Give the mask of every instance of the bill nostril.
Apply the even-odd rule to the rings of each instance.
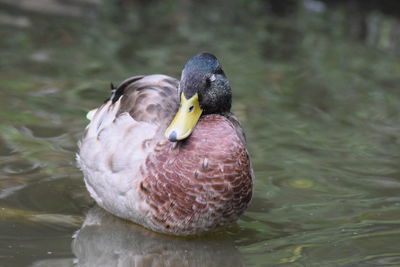
[[[177,135],[176,131],[172,131],[169,136],[168,138],[170,140],[168,141],[175,142],[177,141]]]

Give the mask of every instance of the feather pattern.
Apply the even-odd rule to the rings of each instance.
[[[248,206],[252,195],[252,171],[249,157],[245,145],[244,135],[238,122],[232,114],[214,114],[202,116],[188,139],[176,143],[168,141],[163,134],[168,124],[179,107],[178,83],[176,79],[162,75],[134,76],[124,81],[117,88],[113,88],[111,98],[96,110],[89,112],[90,122],[79,145],[78,164],[84,174],[85,182],[90,194],[101,207],[117,216],[127,219],[156,231],[177,235],[189,235],[198,234],[216,229],[236,221]]]

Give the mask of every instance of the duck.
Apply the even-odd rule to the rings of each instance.
[[[243,129],[236,116],[231,112],[232,92],[229,82],[218,59],[212,53],[200,53],[189,59],[183,68],[180,80],[161,74],[133,76],[125,80],[117,86],[111,86],[111,96],[98,108],[91,111],[87,114],[89,122],[78,145],[77,164],[83,173],[85,185],[90,195],[100,207],[112,214],[156,232],[178,236],[198,235],[219,230],[237,221],[249,205],[252,198],[254,176]]]

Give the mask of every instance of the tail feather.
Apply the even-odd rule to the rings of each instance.
[[[97,135],[100,131],[111,123],[116,119],[116,116],[120,106],[120,100],[114,104],[113,105],[111,101],[109,101],[101,106],[100,108],[92,110],[87,114],[88,119],[91,120],[91,121],[87,127],[87,135],[85,136],[91,137],[89,136]]]

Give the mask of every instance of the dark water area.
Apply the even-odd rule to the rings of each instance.
[[[248,1],[244,0],[226,1],[113,1],[91,0],[60,1],[52,0],[22,1],[0,0],[0,266],[400,266],[400,29],[400,5],[395,1]],[[236,224],[221,233],[199,238],[183,239],[156,234],[113,217],[95,207],[84,186],[82,174],[75,165],[76,145],[87,123],[86,113],[99,105],[109,96],[109,82],[117,83],[132,75],[161,73],[177,77],[187,59],[202,51],[213,52],[220,60],[233,88],[233,109],[245,128],[255,173],[255,191],[251,206]]]

